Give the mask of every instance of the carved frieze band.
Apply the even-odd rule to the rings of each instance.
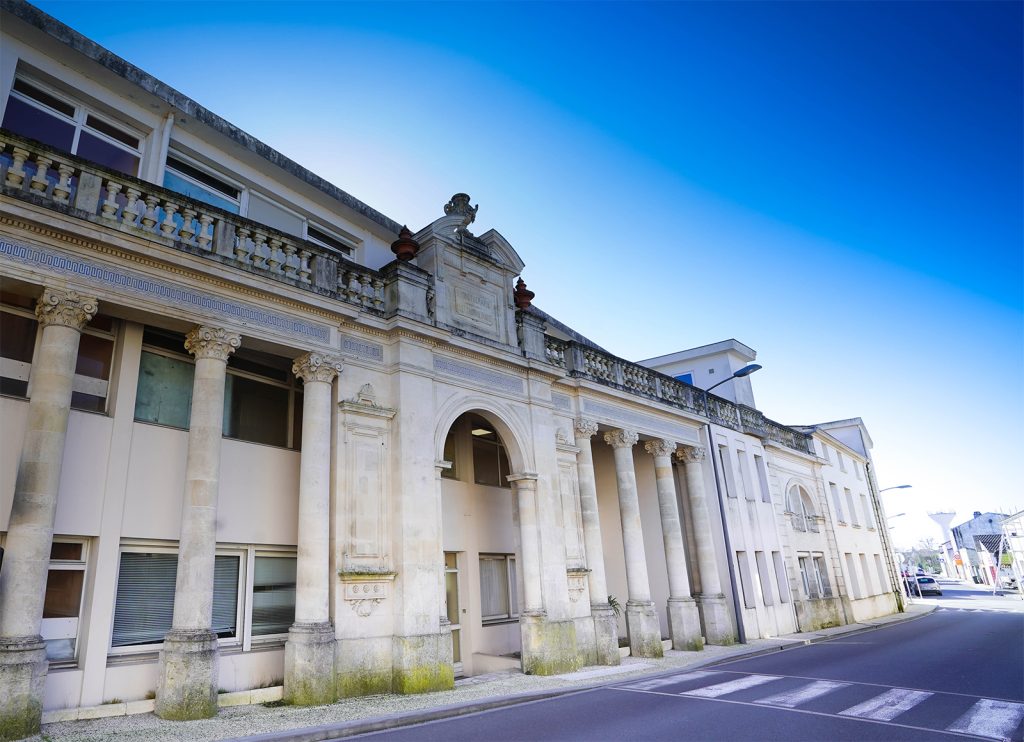
[[[37,303],[35,312],[40,325],[45,327],[52,325],[62,326],[81,331],[95,315],[98,310],[98,302],[96,298],[81,295],[77,291],[45,287]]]
[[[445,358],[435,356],[433,363],[434,370],[449,375],[471,380],[490,387],[513,393],[522,394],[524,390],[523,381],[510,375]]]
[[[241,336],[237,333],[231,332],[223,328],[200,325],[194,328],[186,335],[185,348],[198,359],[211,359],[225,361],[241,344]]]
[[[330,331],[326,326],[291,318],[257,307],[223,299],[191,288],[157,280],[122,268],[85,260],[50,249],[45,249],[0,239],[0,254],[22,264],[54,274],[75,276],[77,280],[121,291],[126,291],[174,306],[188,307],[200,312],[228,317],[240,322],[259,325],[283,332],[300,335],[325,343],[330,341]]]

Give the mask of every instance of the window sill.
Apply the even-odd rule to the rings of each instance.
[[[517,616],[513,618],[497,619],[485,621],[482,621],[482,627],[486,628],[488,627],[512,624],[519,624],[519,619]]]

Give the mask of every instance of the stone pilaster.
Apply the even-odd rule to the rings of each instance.
[[[241,345],[240,335],[221,328],[197,326],[186,337],[185,347],[196,358],[195,367],[174,607],[171,631],[166,635],[160,657],[155,712],[162,718],[182,720],[212,717],[217,713],[217,636],[211,631],[216,543],[216,518],[227,358]]]
[[[575,441],[578,448],[577,463],[585,553],[588,567],[588,584],[591,601],[591,612],[595,629],[597,663],[604,665],[619,665],[621,660],[618,650],[616,616],[607,601],[608,593],[605,570],[591,438],[597,433],[598,425],[593,421],[581,419],[575,422]]]
[[[284,700],[294,705],[320,705],[333,702],[336,698],[334,658],[335,654],[334,627],[330,619],[329,588],[331,583],[330,566],[330,475],[332,382],[342,370],[340,359],[319,353],[307,353],[294,360],[292,372],[303,381],[302,449],[300,463],[298,540],[295,619],[285,646]]]
[[[612,446],[614,456],[626,570],[628,597],[626,608],[626,619],[631,655],[639,657],[661,657],[663,653],[659,620],[652,601],[644,547],[638,495],[632,450],[638,439],[638,434],[634,431],[618,429],[604,434],[605,442]]]
[[[683,461],[696,541],[698,569],[703,592],[696,597],[704,625],[704,636],[709,644],[731,644],[735,642],[735,634],[729,615],[725,596],[722,590],[715,549],[702,468],[706,455],[705,448],[698,446],[686,446],[676,452],[677,459]]]
[[[703,650],[703,642],[698,611],[692,595],[686,568],[685,549],[682,537],[682,527],[677,500],[671,457],[677,446],[676,442],[665,440],[650,440],[645,443],[645,449],[654,459],[656,482],[669,585],[669,596],[667,609],[673,648],[679,650]]]
[[[32,391],[17,475],[0,582],[0,739],[17,739],[39,732],[45,678],[48,666],[44,644],[40,632],[54,523],[75,368],[81,332],[98,310],[97,300],[70,290],[45,287],[35,310],[43,335],[32,365]]]

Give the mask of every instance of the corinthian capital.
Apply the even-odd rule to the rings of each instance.
[[[654,457],[665,456],[671,456],[676,449],[677,445],[675,442],[666,439],[646,440],[644,447],[646,451]]]
[[[676,451],[676,456],[678,460],[688,464],[701,464],[705,459],[706,451],[704,447],[698,446],[684,446]]]
[[[343,366],[341,359],[331,355],[314,352],[309,352],[293,360],[292,372],[306,384],[313,382],[330,382],[341,373]]]
[[[84,296],[73,290],[45,287],[37,303],[35,313],[40,324],[44,327],[52,325],[64,326],[81,331],[95,315],[98,309],[98,302],[96,298]]]
[[[192,329],[186,336],[185,346],[187,350],[198,359],[211,359],[225,361],[241,345],[241,335],[221,328],[200,325]]]
[[[598,422],[582,418],[576,420],[574,424],[575,434],[577,439],[583,438],[588,439],[592,438],[597,433],[598,427]]]
[[[604,438],[605,442],[615,448],[626,448],[634,446],[638,441],[638,433],[634,431],[622,429],[618,429],[605,433]]]

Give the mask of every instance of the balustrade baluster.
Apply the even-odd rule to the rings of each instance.
[[[138,203],[141,193],[138,189],[129,186],[126,190],[127,201],[122,211],[122,223],[131,226],[136,226],[136,222],[138,218]]]
[[[368,290],[372,279],[370,275],[366,273],[363,273],[358,277],[361,284],[360,293],[361,302],[364,307],[369,306],[371,299]]]
[[[119,206],[116,199],[117,195],[123,186],[109,179],[106,184],[107,196],[101,207],[101,216],[105,218],[113,220],[117,218],[117,213]]]
[[[70,193],[70,181],[74,174],[74,168],[65,163],[58,163],[58,179],[54,186],[52,193],[52,197],[57,203],[64,204],[68,204]]]
[[[15,145],[12,153],[13,161],[8,171],[5,181],[7,186],[14,187],[21,187],[24,181],[26,174],[24,166],[30,155],[29,151]]]
[[[284,272],[288,277],[295,278],[297,271],[293,258],[296,252],[296,246],[289,242],[286,242],[283,247],[283,250],[285,254],[285,259],[282,266]]]
[[[163,206],[165,217],[160,226],[160,230],[165,237],[171,237],[176,229],[177,225],[174,219],[174,215],[178,208],[177,204],[165,199]]]
[[[252,263],[254,267],[261,268],[267,268],[266,262],[268,256],[265,252],[265,244],[267,239],[267,235],[257,230],[253,231],[253,240]]]
[[[373,295],[373,304],[376,309],[380,310],[383,308],[384,302],[383,288],[384,284],[383,280],[379,278],[374,278],[372,281]]]
[[[141,221],[143,228],[149,231],[153,231],[158,220],[157,207],[159,200],[157,196],[153,195],[147,195],[144,200],[146,205],[146,210],[142,216]]]
[[[358,274],[353,270],[347,271],[348,286],[346,292],[348,300],[355,304],[359,295],[360,287],[358,279]]]
[[[183,243],[192,244],[195,233],[193,223],[196,213],[194,209],[186,205],[182,211],[182,224],[179,230],[179,238]]]
[[[270,253],[267,261],[270,271],[275,272],[279,272],[279,267],[282,263],[278,258],[280,249],[282,244],[282,240],[276,237],[269,240],[269,249]]]
[[[212,240],[212,223],[213,219],[209,214],[201,213],[199,217],[199,231],[197,241],[200,247],[205,250],[209,250]]]
[[[307,250],[299,250],[299,265],[298,270],[300,283],[310,283],[310,277],[311,271],[309,263],[311,252]],[[383,287],[383,282],[381,282],[381,287]]]
[[[248,264],[248,258],[249,252],[247,243],[250,230],[243,227],[237,230],[236,237],[236,243],[234,247],[234,251],[237,261],[243,264]]]
[[[36,158],[36,171],[30,182],[30,188],[35,191],[41,194],[45,194],[49,187],[48,175],[49,167],[53,161],[52,158],[39,155]]]

